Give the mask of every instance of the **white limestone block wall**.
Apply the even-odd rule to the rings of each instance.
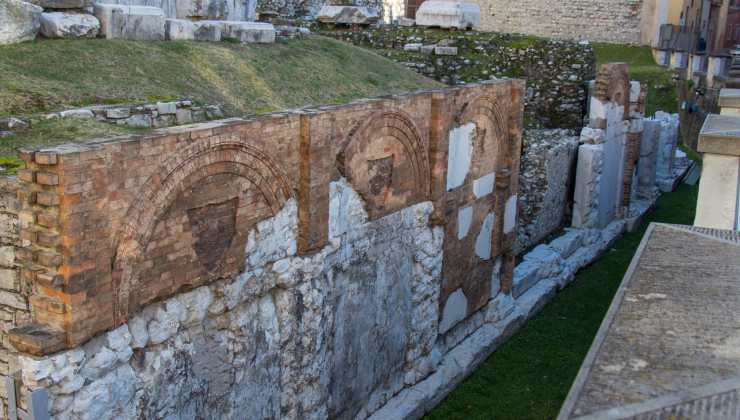
[[[432,203],[421,203],[370,223],[359,196],[343,181],[331,185],[330,245],[311,257],[296,257],[297,205],[291,199],[276,217],[262,222],[249,234],[247,270],[235,279],[217,282],[148,306],[121,327],[96,338],[77,349],[42,358],[22,357],[20,361],[25,388],[46,387],[51,394],[50,409],[53,417],[76,419],[126,418],[205,418],[217,413],[225,418],[314,418],[367,416],[405,386],[431,374],[441,356],[433,354],[438,328],[437,306],[442,258],[442,227],[428,227]]]

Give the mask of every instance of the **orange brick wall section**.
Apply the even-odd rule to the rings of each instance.
[[[21,235],[31,244],[18,253],[23,277],[33,285],[31,303],[34,322],[13,329],[10,340],[20,351],[40,355],[79,345],[99,333],[118,326],[146,304],[219,279],[232,277],[244,269],[246,236],[257,223],[276,214],[290,198],[299,201],[298,253],[311,253],[325,246],[328,234],[329,183],[344,176],[365,201],[368,213],[373,220],[421,201],[434,201],[437,212],[433,222],[450,226],[459,206],[477,205],[475,223],[489,211],[496,215],[492,244],[493,256],[504,256],[503,290],[510,279],[513,259],[509,252],[513,240],[502,232],[504,202],[517,191],[523,82],[509,80],[361,101],[351,104],[172,128],[146,135],[22,153],[27,168],[18,175],[22,181]],[[475,261],[470,243],[460,244],[446,240],[445,253],[449,253],[442,282],[443,299],[457,286],[475,298],[468,308],[476,311],[489,288],[494,259]],[[462,188],[445,192],[448,131],[469,121],[477,122],[480,140],[470,173]],[[494,193],[482,200],[471,196],[471,181],[493,170],[498,174]]]

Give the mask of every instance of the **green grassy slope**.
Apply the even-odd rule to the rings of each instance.
[[[190,42],[143,42],[108,40],[47,40],[0,47],[0,116],[32,113],[89,104],[151,101],[187,97],[199,102],[224,105],[228,114],[237,115],[277,110],[315,104],[340,103],[360,98],[441,85],[367,50],[319,36],[313,36],[303,40],[284,41],[269,45]]]
[[[444,86],[370,51],[320,36],[312,36],[303,40],[280,41],[269,45],[191,42],[143,42],[112,40],[44,40],[0,47],[0,116],[25,116],[87,105],[141,102],[186,98],[201,104],[220,104],[228,116],[240,116],[320,104],[343,103],[362,98]],[[142,131],[89,120],[65,120],[36,121],[31,130],[0,138],[0,173],[12,173],[20,162],[13,159],[20,147],[56,144]]]

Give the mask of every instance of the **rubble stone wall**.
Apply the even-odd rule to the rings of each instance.
[[[28,291],[21,280],[19,270],[15,261],[16,249],[20,245],[18,213],[19,207],[17,191],[20,185],[16,177],[0,177],[0,375],[12,375],[19,370],[17,353],[9,341],[7,333],[19,324],[27,322],[30,318],[30,310],[28,300]],[[5,413],[7,398],[4,385],[0,390],[0,414]]]
[[[381,54],[419,73],[449,85],[457,85],[495,78],[513,77],[525,79],[527,84],[525,100],[525,123],[527,127],[540,128],[560,128],[581,129],[587,110],[587,83],[595,77],[595,55],[591,45],[567,41],[519,37],[514,35],[469,31],[454,34],[444,31],[393,26],[356,30],[335,30],[324,28],[314,28],[317,33],[361,46],[372,48]],[[438,55],[435,46],[455,47],[443,49],[446,55]],[[517,5],[506,4],[507,9]]]
[[[520,201],[520,214],[516,250],[520,251],[537,244],[569,221],[566,217],[571,207],[573,185],[575,178],[575,167],[579,139],[572,130],[543,130],[531,129],[524,131],[521,164],[519,193]]]
[[[641,25],[644,0],[521,0],[514,2],[503,0],[480,0],[481,14],[481,25],[483,30],[507,33],[521,33],[552,38],[574,40],[587,40],[595,42],[633,43],[641,43]]]
[[[495,297],[510,295],[514,265],[523,83],[507,80],[261,116],[164,129],[146,135],[22,152],[27,167],[19,172],[20,233],[29,240],[16,258],[32,285],[33,320],[12,330],[10,340],[21,353],[22,394],[42,386],[49,391],[52,416],[62,418],[225,417],[351,418],[368,416],[401,391],[431,375],[454,343],[463,338],[455,327],[480,313]]]

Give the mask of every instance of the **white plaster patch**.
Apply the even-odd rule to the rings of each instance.
[[[491,241],[494,217],[494,213],[489,213],[484,220],[482,224],[481,229],[477,237],[475,245],[475,251],[477,256],[484,260],[489,260],[491,257]]]
[[[492,172],[484,176],[475,180],[473,186],[473,191],[477,199],[488,195],[492,193],[495,181],[495,172]]]
[[[508,233],[512,231],[516,227],[517,213],[517,195],[512,195],[507,201],[505,207],[504,221],[504,225],[503,229],[504,233]]]
[[[442,318],[439,325],[439,330],[440,334],[447,332],[460,321],[464,320],[467,314],[467,299],[461,289],[456,289],[448,298],[443,309]]]
[[[457,223],[458,231],[457,236],[459,240],[461,240],[466,237],[469,231],[472,222],[473,210],[473,206],[469,206],[463,208],[458,211],[458,218]]]
[[[473,123],[468,123],[459,127],[450,130],[449,137],[448,155],[447,182],[446,189],[449,191],[462,185],[470,169],[473,149],[472,138],[477,126]]]
[[[641,86],[639,81],[631,81],[630,84],[630,102],[634,103],[638,101],[641,91]]]

